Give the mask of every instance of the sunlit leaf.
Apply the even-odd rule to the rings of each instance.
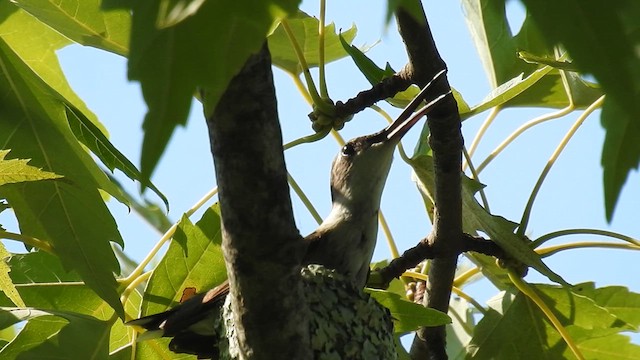
[[[195,14],[206,0],[161,0],[160,11],[158,18],[158,27],[164,28],[177,25],[178,23]]]
[[[462,4],[464,9],[465,19],[476,48],[492,87],[495,88],[521,73],[525,72],[525,68],[529,68],[529,72],[536,67],[520,61],[515,54],[518,50],[507,20],[504,0],[463,0]]]
[[[635,328],[640,330],[640,294],[632,292],[627,288],[622,286],[609,286],[600,288],[596,288],[593,282],[575,285],[572,289],[574,293],[585,296],[593,300],[595,303],[604,308],[621,320]]]
[[[521,293],[515,294],[503,293],[489,301],[490,310],[477,325],[469,349],[472,359],[507,359],[522,358],[522,353],[531,358],[573,358],[571,352],[560,335],[533,302]],[[628,343],[628,338],[617,333],[629,329],[607,310],[588,298],[574,293],[567,289],[546,285],[535,285],[536,290],[556,315],[585,355],[599,351],[600,355],[585,358],[628,359],[638,356],[640,347]],[[609,345],[596,341],[600,347],[596,349],[593,342],[595,338],[612,340]],[[616,350],[615,343],[619,344],[626,339],[627,345]]]
[[[106,11],[100,7],[102,0],[66,0],[62,1],[42,0],[10,0],[41,21],[70,39],[80,44],[94,47],[112,52],[121,55],[127,55],[130,30],[130,12],[123,10],[112,10]]]
[[[166,254],[158,264],[145,290],[144,298],[142,306],[141,315],[147,315],[161,312],[178,303],[184,289],[189,288],[195,288],[197,292],[204,292],[226,280],[226,272],[221,247],[221,235],[219,207],[215,205],[206,211],[202,218],[194,225],[187,217],[183,217]]]
[[[0,186],[5,184],[32,181],[61,178],[62,176],[28,165],[28,159],[17,159],[5,160],[5,156],[9,153],[10,150],[0,150]]]
[[[377,66],[371,59],[366,56],[362,50],[348,43],[341,37],[341,43],[343,47],[352,59],[361,72],[367,79],[372,86],[377,84],[383,80],[395,74],[395,70],[387,63],[384,70]],[[404,108],[413,100],[420,91],[417,86],[413,85],[404,90],[396,94],[391,98],[385,100],[390,104],[399,108]],[[459,92],[452,88],[452,92],[457,102],[460,113],[464,113],[469,112],[469,107]]]
[[[560,61],[554,58],[546,56],[538,56],[534,54],[524,51],[518,51],[518,57],[528,63],[546,65],[550,66],[556,69],[575,72],[579,70],[569,61]]]
[[[10,257],[10,253],[6,249],[3,243],[0,241],[0,289],[3,294],[9,298],[11,302],[10,306],[14,305],[20,307],[25,307],[25,304],[17,290],[9,274],[11,270],[7,263],[7,259]]]
[[[50,283],[69,282],[80,282],[82,279],[78,274],[72,271],[65,270],[60,260],[60,258],[49,253],[40,251],[23,254],[14,254],[7,260],[11,268],[11,279],[16,284]]]
[[[394,332],[399,333],[406,333],[417,329],[422,326],[434,326],[450,324],[452,319],[447,315],[435,309],[427,308],[423,306],[409,301],[394,293],[380,290],[368,289],[368,293],[377,301],[391,312],[391,316],[394,321]]]
[[[549,68],[537,63],[528,63],[517,56],[523,52],[538,59],[556,59],[556,54],[553,43],[549,43],[541,33],[539,28],[528,13],[517,35],[512,34],[508,23],[504,0],[464,0],[463,5],[465,18],[486,73],[492,86],[496,90],[478,105],[474,106],[468,116],[473,115],[497,105],[504,107],[522,106],[562,108],[570,104],[567,90],[558,70]],[[573,105],[578,109],[586,108],[602,94],[600,90],[583,81],[569,81],[569,90],[572,95]],[[516,84],[512,81],[517,78],[522,80]],[[504,92],[504,97],[495,96]],[[558,61],[548,60],[554,64]]]
[[[319,66],[319,37],[318,32],[319,24],[319,20],[302,12],[298,12],[295,16],[289,17],[286,21],[303,53],[307,65],[311,68]],[[272,56],[272,60],[273,64],[290,73],[298,75],[302,72],[302,68],[299,62],[290,39],[283,28],[281,23],[268,37],[269,48]],[[325,26],[325,63],[329,63],[348,56],[341,44],[335,29],[335,25],[332,23]],[[354,24],[351,28],[341,33],[341,36],[350,44],[356,36],[357,30]]]
[[[0,24],[0,37],[15,54],[33,73],[28,75],[33,81],[46,83],[48,97],[49,96],[76,109],[83,114],[85,118],[92,122],[106,137],[106,129],[71,88],[59,64],[55,51],[69,44],[69,40],[36,19],[11,3],[6,1],[0,3],[0,16],[3,20]],[[113,185],[90,157],[81,158],[100,187],[120,201],[126,204],[126,200],[121,195],[118,188]],[[85,145],[91,149],[93,138],[86,138],[87,142]]]
[[[84,315],[60,311],[48,311],[36,309],[10,309],[2,308],[0,312],[0,317],[14,317],[18,320],[29,320],[16,338],[0,351],[0,356],[4,359],[26,358],[37,359],[53,358],[64,359],[74,359],[78,358],[87,359],[105,358],[108,353],[110,323]]]
[[[113,309],[87,286],[80,283],[35,283],[17,285],[18,290],[28,306],[47,311],[60,311],[68,313],[87,315],[98,320],[107,321],[113,317],[114,313]],[[111,324],[110,336],[110,349],[114,350],[131,342],[134,330],[130,327],[125,325],[120,319]],[[139,293],[135,291],[128,298],[124,308],[128,314],[136,315],[140,305],[141,297]],[[0,294],[0,306],[9,306],[8,301]],[[68,326],[77,326],[72,321]]]
[[[83,280],[107,301],[119,314],[123,315],[114,274],[119,272],[119,267],[111,248],[110,241],[122,243],[117,227],[98,190],[99,185],[96,179],[98,172],[108,181],[100,169],[77,141],[69,129],[63,105],[58,98],[58,94],[45,84],[0,37],[0,91],[4,94],[0,111],[0,141],[12,150],[9,155],[13,158],[31,159],[30,164],[48,171],[64,176],[64,181],[33,182],[3,185],[0,189],[0,195],[5,197],[15,212],[22,234],[51,243],[67,269],[74,269],[82,276]]]

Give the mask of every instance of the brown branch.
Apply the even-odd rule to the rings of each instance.
[[[220,200],[224,254],[229,275],[231,303],[242,359],[311,359],[308,329],[308,316],[299,299],[303,298],[299,266],[305,247],[295,226],[290,198],[283,153],[281,131],[278,119],[270,56],[265,42],[260,52],[250,57],[239,74],[234,77],[216,107],[212,116],[207,118]]]
[[[341,119],[342,125],[345,121],[349,121],[353,115],[371,106],[377,102],[394,96],[400,92],[405,90],[412,84],[412,80],[407,72],[404,69],[390,77],[384,79],[370,89],[359,92],[356,96],[350,99],[345,102],[337,101],[334,106],[335,113],[332,115],[334,119]],[[320,114],[314,111],[308,114],[309,119],[314,123],[318,118]],[[317,131],[321,130],[313,128]]]
[[[446,253],[448,248],[461,248],[457,243],[462,239],[461,192],[461,153],[463,141],[460,128],[461,124],[456,103],[453,96],[449,96],[428,115],[430,134],[429,142],[433,152],[435,175],[435,207],[433,230],[427,242],[438,251]],[[409,58],[409,66],[413,73],[412,79],[422,87],[438,72],[446,66],[437,50],[426,16],[422,13],[424,21],[420,21],[400,7],[396,14],[399,30],[405,44]],[[427,288],[426,306],[447,312],[457,261],[457,255],[444,258],[435,258],[431,263]],[[415,359],[446,359],[446,334],[444,326],[419,329],[412,345],[411,356]],[[433,92],[444,93],[451,90],[447,80],[436,83]],[[422,8],[420,0],[411,0],[415,4],[406,6],[413,9]]]
[[[421,262],[427,259],[448,258],[455,257],[460,254],[466,252],[475,252],[494,257],[504,261],[509,261],[509,258],[502,248],[494,242],[480,237],[475,237],[467,234],[463,234],[461,241],[456,244],[462,247],[455,249],[452,247],[437,247],[426,239],[423,240],[414,247],[405,251],[400,257],[392,260],[390,264],[383,268],[373,271],[376,275],[371,277],[377,281],[374,285],[377,288],[387,288],[392,280],[401,276],[406,270],[414,268]]]
[[[340,101],[336,102],[336,117],[346,117],[357,113],[371,106],[377,102],[385,99],[393,97],[400,92],[406,90],[412,83],[411,79],[408,75],[406,71],[403,70],[390,77],[384,79],[379,83],[373,86],[371,89],[360,92],[355,97],[348,100],[344,103]]]

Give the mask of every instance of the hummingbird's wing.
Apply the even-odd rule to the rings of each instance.
[[[140,336],[138,340],[144,340],[156,337],[172,337],[169,347],[174,352],[193,354],[210,358],[218,358],[216,320],[219,319],[221,309],[229,290],[229,284],[227,280],[220,285],[204,293],[195,295],[179,305],[162,313],[147,316],[127,322],[127,325],[140,326],[148,331]]]

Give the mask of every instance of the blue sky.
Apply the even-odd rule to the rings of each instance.
[[[632,173],[622,193],[612,224],[605,222],[600,157],[604,136],[597,112],[584,123],[561,156],[545,182],[534,206],[528,233],[533,238],[549,232],[569,228],[592,228],[607,229],[639,238],[640,190],[638,172]],[[61,63],[73,88],[109,129],[112,142],[135,163],[139,163],[142,134],[141,125],[146,109],[138,85],[127,81],[125,59],[87,47],[71,46],[59,52]],[[530,192],[545,163],[578,114],[569,116],[537,127],[526,133],[513,144],[482,173],[481,180],[485,185],[492,212],[518,222]],[[216,184],[205,122],[198,104],[194,104],[187,127],[177,130],[154,175],[153,181],[167,196],[171,204],[170,219],[175,220]],[[441,54],[449,66],[449,81],[471,105],[477,103],[491,91],[466,27],[459,3],[453,1],[427,2],[425,6]],[[385,2],[350,1],[329,3],[327,19],[336,22],[336,28],[348,29],[355,22],[359,30],[354,43],[358,45],[379,43],[367,54],[381,66],[387,61],[397,70],[406,63],[406,56],[394,24],[384,25]],[[640,257],[638,253],[599,249],[570,251],[547,259],[547,264],[571,283],[594,280],[600,286],[620,284],[640,293],[640,284],[631,270]],[[397,155],[383,197],[382,208],[401,251],[413,245],[428,234],[430,228],[420,196],[411,180],[410,170]],[[294,148],[286,153],[287,167],[323,216],[328,214],[330,203],[328,181],[330,164],[339,147],[330,136],[320,142]],[[274,69],[279,108],[285,143],[312,132],[307,116],[310,109],[285,73]],[[127,253],[137,259],[143,258],[161,236],[137,216],[118,203],[110,204],[125,240]],[[498,117],[478,148],[474,160],[477,164],[498,144],[519,125],[548,110],[506,110]],[[343,100],[370,86],[348,58],[327,67],[329,91],[334,100]],[[385,126],[384,120],[368,109],[355,117],[341,132],[346,139],[374,132]],[[292,194],[298,226],[303,236],[314,230],[316,224],[296,197]],[[463,131],[468,145],[487,114],[483,113],[464,122]],[[496,293],[485,281],[469,286],[469,292],[483,302]],[[413,130],[403,142],[408,153],[413,149],[420,130]],[[385,244],[381,237],[373,260],[390,257]],[[316,2],[306,1],[303,7],[310,14],[317,13]],[[522,18],[522,11],[509,1],[514,21]],[[526,279],[533,282],[545,280],[533,272]],[[594,240],[594,237],[574,237],[563,241]],[[135,192],[138,186],[123,179],[128,189]]]

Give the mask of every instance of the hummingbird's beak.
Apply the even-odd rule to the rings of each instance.
[[[420,118],[425,115],[444,97],[451,93],[451,91],[440,95],[430,101],[423,107],[414,114],[416,109],[425,98],[429,88],[436,80],[446,72],[446,70],[440,70],[433,78],[410,103],[398,117],[395,121],[379,133],[379,141],[385,141],[390,140],[396,143],[417,123]]]

